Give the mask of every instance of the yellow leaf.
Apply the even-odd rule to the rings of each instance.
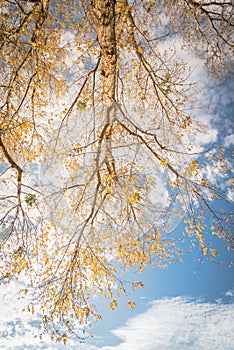
[[[203,255],[206,256],[207,254],[208,249],[205,247],[203,250]]]
[[[135,302],[133,301],[128,301],[128,306],[131,307],[132,310],[134,310],[136,306]]]
[[[118,304],[116,300],[114,299],[113,301],[108,304],[112,310],[113,310],[118,307]]]
[[[215,257],[218,256],[218,252],[214,249],[210,249],[211,254]]]

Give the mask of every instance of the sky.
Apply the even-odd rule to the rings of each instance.
[[[18,299],[18,290],[23,287],[22,282],[15,282],[0,288],[1,311],[0,316],[0,349],[18,350],[51,349],[114,350],[175,350],[179,349],[204,350],[214,349],[219,350],[232,350],[234,338],[234,295],[233,270],[208,262],[202,265],[197,262],[195,254],[188,254],[184,259],[184,263],[179,262],[171,265],[165,269],[154,268],[145,270],[141,275],[132,272],[126,277],[130,280],[136,280],[140,278],[145,285],[144,289],[139,289],[134,292],[134,299],[137,305],[134,311],[126,307],[126,299],[120,299],[119,309],[112,311],[100,299],[97,303],[103,318],[92,330],[94,336],[87,340],[86,344],[79,344],[74,340],[68,343],[67,347],[61,344],[53,343],[44,334],[41,340],[38,328],[38,317],[25,312],[21,313],[24,303],[23,299]],[[223,262],[228,262],[232,256],[221,246]]]
[[[141,280],[145,286],[134,291],[131,296],[136,301],[136,307],[134,311],[126,307],[127,299],[121,298],[119,302],[119,308],[113,312],[102,300],[95,300],[102,318],[92,329],[93,335],[84,345],[72,339],[65,348],[64,344],[53,343],[47,335],[41,335],[38,329],[39,317],[36,312],[34,315],[21,311],[26,302],[19,298],[18,290],[23,287],[23,282],[14,281],[8,285],[0,286],[0,298],[1,302],[0,315],[0,349],[12,350],[61,349],[102,350],[191,350],[232,350],[234,341],[234,277],[233,268],[227,267],[233,259],[233,254],[227,251],[225,244],[220,241],[216,244],[220,255],[217,260],[223,261],[223,265],[213,262],[199,263],[199,253],[195,250],[183,256],[183,262],[176,262],[164,269],[156,268],[148,268],[140,274],[132,270],[126,277],[127,281],[134,281]],[[203,116],[210,125],[210,130],[207,136],[207,143],[219,140],[223,144],[229,148],[233,148],[234,138],[232,124],[232,115],[233,103],[230,91],[233,89],[233,82],[229,80],[224,84],[218,83],[209,86],[202,99],[209,99],[212,109]],[[183,223],[177,227],[177,233],[181,234]]]
[[[128,309],[126,298],[120,298],[118,310],[113,311],[100,299],[95,300],[99,311],[102,315],[102,320],[92,327],[93,336],[84,345],[72,339],[65,348],[64,344],[53,343],[47,335],[41,335],[38,329],[39,317],[36,311],[34,315],[22,311],[26,301],[19,299],[19,291],[24,285],[23,281],[13,281],[7,285],[0,285],[0,349],[8,350],[65,349],[73,350],[77,349],[86,350],[212,350],[232,350],[234,342],[234,274],[232,267],[228,267],[233,259],[233,253],[227,251],[225,244],[221,241],[216,244],[219,255],[216,261],[222,261],[223,264],[207,261],[203,263],[199,262],[200,255],[195,250],[183,256],[183,262],[178,261],[163,269],[157,267],[145,269],[141,274],[132,270],[125,278],[130,281],[142,280],[145,287],[135,290],[131,296],[136,302],[135,310]],[[198,68],[195,61],[196,70],[196,78],[203,81],[203,92],[199,100],[201,104],[207,104],[211,109],[204,109],[199,118],[207,123],[210,127],[208,132],[202,139],[196,140],[198,145],[219,141],[227,147],[232,148],[234,144],[233,113],[234,102],[232,98],[233,82],[230,78],[224,82],[214,82],[203,76],[202,70]],[[175,233],[180,234],[183,228],[181,223]],[[234,199],[234,192],[229,192],[230,199]]]
[[[144,289],[138,289],[130,296],[136,301],[136,307],[134,311],[126,307],[127,299],[121,298],[118,310],[112,311],[103,300],[95,300],[103,319],[92,328],[93,336],[85,344],[81,344],[72,339],[65,348],[64,344],[53,343],[47,335],[41,335],[38,329],[39,317],[36,313],[32,315],[26,312],[22,313],[22,309],[25,304],[24,300],[19,299],[18,290],[23,287],[23,282],[14,281],[8,285],[0,286],[0,349],[9,350],[59,349],[104,350],[219,350],[232,350],[234,342],[234,277],[233,268],[227,267],[233,259],[232,252],[228,252],[224,244],[220,241],[217,246],[224,266],[207,261],[203,264],[198,262],[199,254],[194,251],[183,256],[183,262],[177,262],[170,265],[165,269],[155,268],[148,268],[140,274],[132,271],[125,277],[130,281],[141,280],[145,285]],[[231,82],[225,82],[227,84],[214,86],[209,91],[210,103],[214,106],[213,110],[207,113],[206,117],[211,126],[210,133],[207,137],[209,141],[219,138],[227,147],[232,147],[234,140],[233,132],[231,125],[233,102],[230,95]],[[182,228],[181,224],[177,229],[178,234]],[[234,195],[230,193],[230,198]]]

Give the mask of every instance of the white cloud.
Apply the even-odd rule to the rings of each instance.
[[[26,311],[22,313],[22,309],[30,302],[19,298],[20,295],[19,290],[26,287],[23,282],[16,281],[12,281],[8,284],[4,285],[0,285],[0,298],[1,302],[0,323],[0,349],[9,350],[50,350],[54,349],[58,350],[63,349],[68,349],[64,345],[52,342],[49,336],[44,334],[41,338],[39,328],[39,317],[35,314],[33,315]],[[71,341],[71,349],[76,349],[75,345],[78,341]]]
[[[212,349],[221,350],[231,350],[234,342],[234,325],[233,318],[234,304],[211,303],[207,303],[199,301],[194,301],[187,298],[177,297],[176,298],[157,300],[152,302],[150,307],[146,312],[131,319],[124,326],[112,331],[122,342],[116,346],[104,346],[101,350],[154,350],[158,349],[163,350],[208,350]]]
[[[90,342],[83,344],[77,343],[77,340],[72,340],[66,348],[63,344],[53,343],[48,336],[43,335],[42,339],[40,339],[38,328],[38,320],[36,315],[31,315],[28,313],[22,313],[23,301],[18,298],[18,290],[24,286],[19,282],[14,282],[11,284],[0,287],[1,308],[0,323],[0,349],[11,350],[40,350],[67,349],[71,350],[79,348],[79,350],[172,350],[231,350],[234,342],[234,304],[225,304],[220,301],[217,303],[210,303],[185,297],[166,298],[154,301],[149,304],[149,308],[143,313],[129,319],[123,326],[116,329],[111,332],[119,339],[120,344],[117,345],[95,345],[95,337],[92,345]],[[229,290],[224,296],[233,296],[233,291]],[[96,337],[96,344],[101,340]]]
[[[234,297],[234,289],[232,290],[228,290],[225,294],[225,296],[232,297]]]
[[[229,147],[233,145],[234,145],[234,134],[232,134],[227,136],[226,136],[224,140],[224,145],[225,147]]]
[[[209,115],[205,115],[201,118],[202,117],[196,118],[200,121],[205,124],[207,129],[205,133],[197,133],[196,136],[193,141],[193,151],[196,152],[200,152],[207,148],[208,143],[209,144],[212,144],[216,142],[218,138],[218,130],[212,126],[211,117],[213,117]]]

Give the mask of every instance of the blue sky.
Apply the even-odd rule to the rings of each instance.
[[[106,307],[102,306],[103,314],[103,320],[93,328],[97,339],[93,339],[91,343],[96,344],[97,349],[110,350],[134,349],[139,350],[170,350],[185,349],[192,350],[225,349],[229,350],[233,349],[234,339],[234,276],[233,267],[229,267],[233,259],[233,252],[227,250],[226,244],[218,239],[215,246],[220,253],[215,262],[206,261],[199,263],[200,253],[196,249],[183,256],[183,263],[177,262],[170,265],[165,269],[155,268],[145,270],[142,274],[130,273],[129,278],[133,280],[141,279],[146,288],[136,290],[134,294],[137,305],[134,311],[126,310],[126,302],[122,299],[119,309],[112,313]],[[225,83],[212,82],[208,79],[204,82],[207,86],[201,100],[208,102],[210,109],[204,116],[210,123],[210,135],[217,135],[215,140],[233,150],[234,139],[233,130],[233,101],[232,97],[233,85],[232,79],[228,79]],[[183,230],[182,222],[175,232],[180,235]],[[221,202],[220,206],[225,209],[225,204]],[[233,209],[233,202],[227,206]],[[222,264],[217,263],[222,260]]]
[[[8,285],[0,286],[0,298],[1,302],[0,317],[0,349],[13,350],[55,349],[110,350],[227,350],[233,350],[234,338],[234,275],[233,268],[227,267],[233,259],[233,252],[227,251],[226,246],[222,241],[216,241],[219,254],[217,261],[222,261],[223,265],[206,261],[199,264],[200,253],[195,250],[183,256],[184,262],[176,262],[163,269],[157,267],[145,269],[141,274],[132,271],[125,278],[130,281],[141,280],[145,285],[144,289],[138,288],[131,296],[136,302],[136,307],[134,311],[126,307],[127,299],[121,298],[119,302],[119,308],[113,311],[107,306],[105,300],[95,300],[103,319],[91,329],[94,336],[87,340],[87,344],[77,344],[77,340],[71,340],[66,347],[61,344],[54,344],[46,335],[41,338],[38,330],[39,316],[21,312],[25,301],[18,299],[18,290],[23,287],[23,283],[19,281],[14,281]],[[225,83],[208,81],[203,81],[205,87],[199,103],[209,105],[210,110],[204,109],[201,116],[210,126],[207,136],[207,140],[215,140],[232,149],[234,144],[233,117],[233,102],[232,98],[233,82],[230,78]],[[177,234],[181,234],[183,227],[182,223],[177,229]],[[201,80],[202,71],[198,71],[197,76]],[[233,192],[230,196],[234,198]]]
[[[66,347],[61,344],[51,342],[46,335],[40,338],[38,330],[38,316],[20,312],[24,304],[23,300],[18,299],[17,291],[24,285],[20,282],[13,282],[9,285],[0,287],[1,308],[0,319],[0,349],[12,350],[57,349],[110,350],[195,350],[233,350],[234,336],[234,277],[233,268],[226,268],[233,259],[233,253],[227,251],[225,243],[217,239],[217,247],[219,251],[218,261],[222,261],[223,265],[207,261],[203,264],[199,263],[200,253],[195,249],[191,252],[183,256],[184,263],[176,262],[163,269],[157,268],[148,268],[140,274],[133,271],[125,277],[130,281],[141,280],[145,286],[144,290],[140,288],[131,294],[137,305],[134,311],[126,307],[128,301],[123,297],[119,302],[119,308],[113,312],[106,304],[104,300],[95,299],[103,319],[91,329],[94,336],[83,345],[77,345],[77,340],[72,340]],[[232,116],[233,102],[230,92],[234,83],[229,80],[226,84],[211,86],[205,94],[213,108],[205,115],[210,123],[210,138],[217,134],[220,142],[232,149],[234,141],[232,125]],[[184,224],[180,224],[177,229],[177,234],[181,234]]]
[[[201,265],[194,259],[198,257],[191,253],[184,257],[184,263],[175,263],[164,269],[155,268],[147,269],[141,274],[132,272],[126,277],[130,280],[141,279],[145,285],[144,289],[135,290],[134,297],[137,304],[136,309],[133,311],[126,307],[126,299],[122,298],[116,311],[110,310],[102,300],[98,300],[99,309],[104,317],[92,330],[95,336],[84,345],[77,347],[77,343],[73,341],[66,347],[70,349],[101,350],[143,349],[152,350],[202,349],[206,350],[210,349],[231,350],[234,338],[234,307],[233,303],[234,297],[233,269],[225,268],[213,263],[207,262]],[[23,286],[18,282],[0,288],[1,299],[0,336],[0,349],[22,350],[27,349],[65,349],[64,345],[54,344],[45,335],[41,341],[37,330],[38,320],[36,316],[20,312],[24,301],[17,299],[17,289]],[[232,259],[231,254],[220,244],[222,260],[227,263]]]
[[[128,278],[139,279],[144,283],[145,287],[134,292],[134,297],[137,302],[137,306],[134,312],[130,310],[126,310],[126,303],[122,300],[119,310],[112,313],[106,308],[103,307],[104,315],[103,320],[94,328],[96,335],[101,336],[105,335],[103,342],[100,339],[100,344],[104,345],[108,338],[108,345],[117,344],[121,341],[117,336],[119,327],[127,332],[130,323],[145,315],[152,313],[153,322],[156,322],[155,327],[155,336],[157,336],[157,331],[159,320],[153,318],[153,313],[157,314],[162,306],[164,306],[166,314],[162,317],[166,327],[160,331],[168,332],[167,323],[173,334],[173,325],[170,314],[172,312],[173,318],[179,301],[184,309],[184,316],[186,319],[194,316],[193,307],[197,305],[194,309],[199,310],[207,307],[211,310],[217,308],[217,327],[222,318],[222,310],[218,310],[218,305],[230,309],[229,322],[234,321],[234,311],[232,302],[234,295],[234,279],[233,268],[227,268],[234,255],[228,252],[225,245],[219,242],[218,248],[222,257],[223,265],[207,261],[203,264],[198,262],[199,253],[195,252],[190,253],[183,256],[184,263],[179,262],[173,263],[165,269],[155,268],[148,268],[141,274],[130,274]],[[194,322],[194,327],[198,327],[204,317],[201,310],[201,320],[199,317]],[[186,343],[185,349],[199,349],[198,345]],[[170,344],[169,349],[179,349],[178,345]],[[116,330],[114,338],[111,336],[113,329],[113,325]],[[182,328],[186,331],[187,326],[183,323]],[[183,349],[183,342],[179,342],[182,349]],[[232,333],[227,330],[230,337]],[[226,348],[231,350],[231,346]],[[121,327],[125,324],[125,328]],[[216,334],[213,334],[214,339]],[[223,338],[222,341],[227,341]],[[232,334],[232,341],[234,339]]]
[[[20,282],[14,282],[6,286],[0,287],[1,308],[0,321],[0,349],[14,350],[55,349],[109,350],[202,350],[231,350],[234,339],[234,279],[233,268],[227,267],[233,259],[233,253],[226,249],[226,244],[218,239],[216,248],[220,251],[217,261],[222,261],[222,264],[207,261],[199,264],[200,253],[195,249],[183,256],[183,262],[176,262],[163,269],[157,267],[145,269],[141,274],[133,270],[127,274],[126,280],[131,281],[141,280],[146,287],[134,290],[131,296],[136,302],[136,307],[134,311],[127,307],[127,301],[124,297],[120,299],[118,309],[113,311],[107,306],[105,300],[95,299],[97,305],[103,319],[91,329],[94,336],[85,343],[77,345],[76,340],[72,340],[66,347],[61,344],[51,342],[48,336],[40,338],[38,330],[38,316],[20,312],[24,304],[23,300],[18,299],[17,291],[24,285]],[[181,234],[183,227],[183,221],[176,230],[177,234]]]

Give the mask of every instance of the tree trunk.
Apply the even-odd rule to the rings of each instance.
[[[101,63],[102,61],[101,73],[103,80],[103,101],[108,107],[112,105],[115,100],[116,76],[117,53],[116,46],[115,26],[116,14],[116,0],[94,0],[93,3],[93,10],[94,18],[97,28],[97,36],[101,51]]]

